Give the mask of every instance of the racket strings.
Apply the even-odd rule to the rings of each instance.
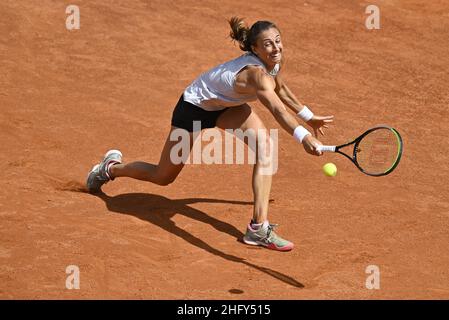
[[[365,136],[359,143],[357,147],[357,157],[356,155],[357,162],[362,169],[367,172],[373,174],[380,174],[388,172],[395,164],[399,160],[400,148],[400,141],[394,131],[389,129],[379,129],[373,131]]]

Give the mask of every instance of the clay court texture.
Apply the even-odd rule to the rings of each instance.
[[[35,299],[348,299],[449,299],[449,202],[447,190],[448,162],[449,4],[445,1],[247,1],[226,0],[64,1],[1,0],[0,5],[0,183],[0,297]],[[270,222],[279,224],[278,234],[295,243],[295,250],[285,253],[249,246],[239,242],[252,215],[251,165],[187,165],[173,184],[163,187],[131,179],[119,179],[103,186],[104,194],[97,196],[84,192],[86,174],[108,149],[121,149],[125,161],[142,160],[156,164],[170,128],[171,113],[184,88],[201,73],[218,64],[243,54],[230,40],[227,19],[237,14],[250,23],[266,19],[277,23],[282,32],[286,62],[282,75],[301,102],[318,114],[335,116],[334,124],[320,140],[325,144],[343,144],[377,123],[396,127],[404,139],[404,155],[396,171],[378,179],[361,174],[346,158],[333,154],[313,158],[281,128],[260,102],[251,104],[269,128],[279,128],[279,168],[273,179],[269,216]],[[80,7],[80,29],[66,30],[66,7],[71,4]],[[365,7],[375,4],[380,10],[380,29],[367,30]],[[75,264],[80,270],[80,289],[66,289],[66,267]],[[376,265],[380,272],[380,289],[368,289],[366,267]],[[334,162],[339,169],[336,178],[325,177],[321,168],[327,162]]]

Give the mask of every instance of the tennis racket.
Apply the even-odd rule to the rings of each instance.
[[[335,152],[343,155],[356,165],[359,170],[365,174],[372,176],[384,176],[389,174],[396,168],[400,161],[403,149],[403,144],[401,136],[397,130],[388,126],[378,126],[370,129],[351,142],[337,146],[326,146],[322,145],[318,149],[324,152]],[[339,150],[344,148],[352,149],[352,156]]]

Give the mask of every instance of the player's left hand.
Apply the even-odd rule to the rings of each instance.
[[[314,136],[317,137],[319,131],[324,137],[324,128],[328,128],[330,126],[327,126],[333,122],[333,120],[334,116],[321,116],[315,115],[306,123],[312,128],[314,132]]]

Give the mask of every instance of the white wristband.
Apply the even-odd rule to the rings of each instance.
[[[306,135],[312,134],[309,131],[302,126],[299,126],[295,128],[293,135],[295,139],[302,143],[302,142]]]
[[[313,118],[314,114],[312,112],[308,107],[304,105],[303,109],[299,112],[297,114],[298,117],[302,119],[302,120],[306,122]]]

